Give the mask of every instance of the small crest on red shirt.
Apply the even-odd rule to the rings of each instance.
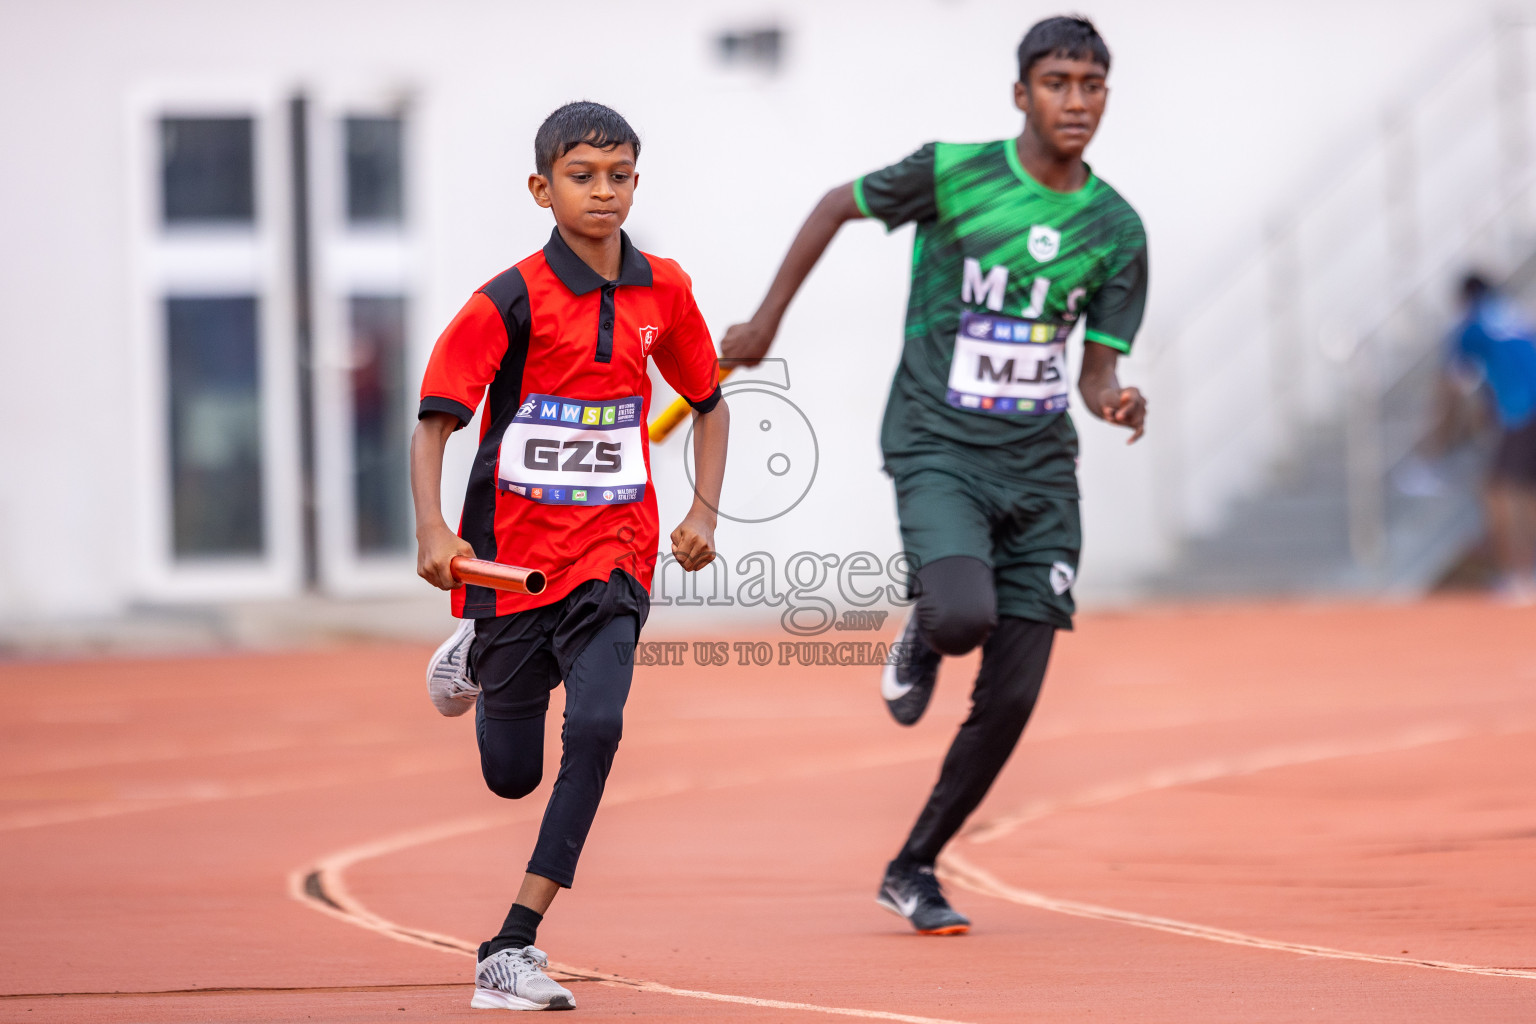
[[[638,331],[642,347],[642,354],[648,356],[657,338],[659,331],[658,327],[648,325],[640,327]]]

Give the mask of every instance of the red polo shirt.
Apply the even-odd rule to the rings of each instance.
[[[453,614],[470,618],[501,615],[553,603],[587,580],[606,579],[619,567],[649,589],[660,539],[656,501],[649,480],[648,417],[651,389],[646,360],[653,360],[664,379],[696,409],[707,413],[720,399],[715,351],[686,275],[675,262],[639,252],[621,232],[621,275],[607,282],[577,257],[556,230],[544,248],[491,280],[472,296],[436,342],[422,383],[420,415],[445,411],[467,425],[484,397],[479,448],[469,477],[459,532],[480,558],[542,570],[549,577],[546,592],[530,597],[470,585],[453,591]]]

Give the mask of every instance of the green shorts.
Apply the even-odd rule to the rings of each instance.
[[[892,459],[886,463],[895,483],[898,515],[904,550],[919,566],[950,556],[970,556],[992,565],[998,614],[1043,622],[1064,629],[1071,629],[1075,606],[1072,594],[1081,544],[1079,504],[1075,498],[1027,493],[1012,483],[971,474],[963,476],[929,466],[909,469]]]

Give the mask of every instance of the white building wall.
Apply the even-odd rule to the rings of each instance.
[[[221,90],[242,82],[282,91],[393,87],[410,92],[419,266],[417,366],[441,327],[477,285],[542,244],[551,224],[525,192],[533,133],[548,110],[572,98],[596,98],[621,110],[643,135],[642,183],[628,230],[646,249],[681,261],[715,332],[750,314],[801,218],[826,188],[898,158],[928,139],[968,140],[1013,135],[1020,121],[1010,102],[1014,47],[1026,25],[1054,8],[973,0],[835,3],[591,3],[577,11],[536,3],[273,2],[257,5],[177,2],[19,4],[0,6],[0,378],[0,618],[107,614],[145,597],[134,519],[133,368],[127,333],[134,295],[131,97],[158,88]],[[1104,0],[1089,7],[1115,54],[1110,108],[1091,161],[1143,214],[1152,244],[1153,288],[1144,340],[1149,343],[1259,238],[1266,215],[1374,126],[1378,107],[1414,81],[1415,69],[1485,16],[1448,0],[1217,3]],[[878,471],[877,425],[900,340],[911,232],[888,238],[872,223],[846,228],[787,318],[776,353],[788,360],[792,395],[820,437],[821,466],[810,496],[789,514],[763,525],[722,524],[718,539],[724,552],[895,552],[897,540],[888,484]],[[1160,396],[1153,394],[1149,444],[1126,450],[1120,433],[1081,416],[1087,546],[1080,595],[1109,595],[1164,555],[1165,540],[1149,507]],[[787,59],[776,75],[721,67],[710,44],[715,31],[777,24],[788,33]],[[678,441],[655,457],[665,533],[685,505]],[[445,505],[455,508],[471,445],[463,434],[454,442]],[[1133,357],[1123,377],[1141,380]]]

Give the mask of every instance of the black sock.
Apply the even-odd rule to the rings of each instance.
[[[478,959],[483,960],[487,957],[505,948],[520,948],[535,944],[537,928],[542,920],[542,915],[523,905],[515,903],[511,907],[498,935],[480,946]]]

